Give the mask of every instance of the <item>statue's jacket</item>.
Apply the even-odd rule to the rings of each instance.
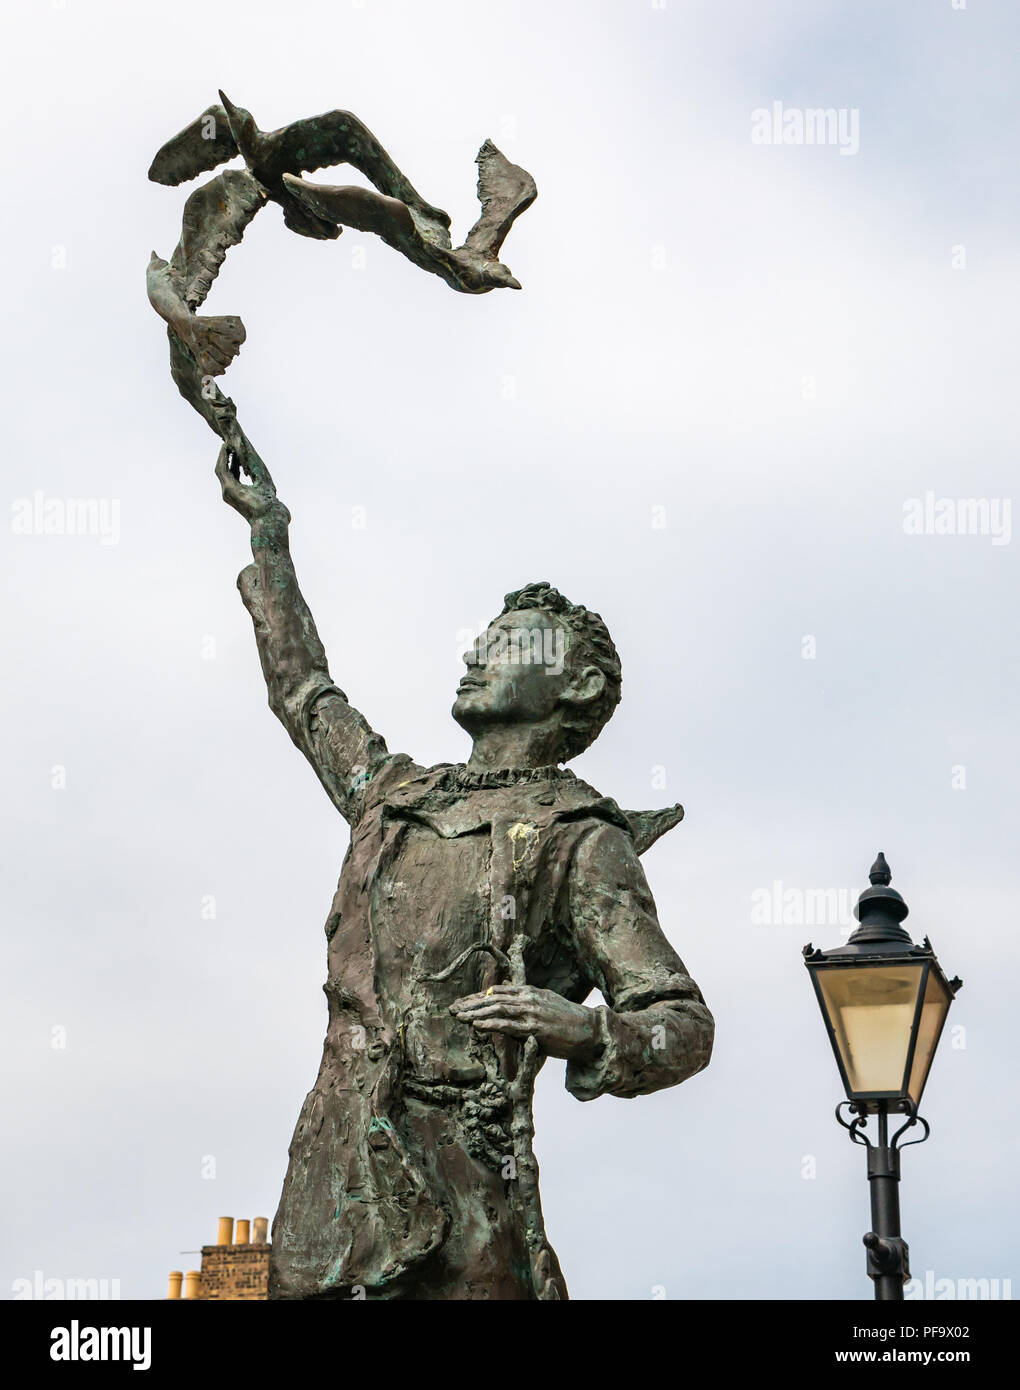
[[[565,1086],[580,1101],[608,1094],[627,1098],[676,1084],[708,1065],[714,1024],[697,987],[661,930],[638,856],[634,817],[559,767],[478,772],[457,764],[425,768],[388,748],[328,677],[324,659],[285,686],[269,678],[284,667],[265,618],[255,566],[241,575],[240,588],[255,624],[272,704],[352,830],[326,929],[328,1025],[319,1075],[302,1108],[289,1150],[289,1166],[272,1234],[270,1298],[400,1297],[410,1281],[422,1297],[434,1269],[436,1297],[566,1297],[566,1290],[543,1230],[531,1140],[531,1072],[522,1063],[523,1043],[472,1029],[449,1012],[453,1000],[515,977],[582,1003],[594,988],[601,993],[598,1048],[584,1062],[568,1061]]]

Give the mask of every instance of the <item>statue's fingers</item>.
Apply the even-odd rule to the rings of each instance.
[[[499,1016],[494,1018],[473,1021],[472,1026],[480,1031],[489,1032],[503,1032],[515,1037],[525,1037],[529,1035],[533,1027],[523,1018],[512,1018],[504,1016]]]
[[[459,1011],[457,1015],[459,1019],[473,1024],[479,1020],[500,1017],[518,1018],[524,1016],[528,1006],[522,1002],[506,1001],[490,1002],[474,1009]]]
[[[230,447],[224,442],[217,457],[215,468],[215,475],[221,484],[225,488],[234,481],[230,468],[229,462],[231,453]]]
[[[490,987],[486,990],[473,993],[456,1000],[450,1008],[454,1009],[464,1006],[473,1006],[480,1002],[493,997],[519,997],[524,990],[530,989],[530,987],[514,984],[499,984]]]
[[[481,1010],[488,1010],[504,1008],[510,1011],[516,1011],[525,1005],[525,1000],[509,996],[490,996],[483,995],[475,997],[473,1001],[456,1007],[454,1011],[460,1013],[476,1013]]]
[[[224,442],[218,456],[216,466],[216,475],[224,486],[236,491],[240,484],[239,466],[236,449],[230,444]]]
[[[219,453],[214,473],[220,482],[223,499],[235,507],[242,506],[248,495],[248,490],[235,471],[236,466],[236,453],[229,445],[224,444]]]

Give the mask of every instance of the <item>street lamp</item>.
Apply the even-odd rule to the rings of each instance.
[[[931,1130],[917,1110],[950,1005],[961,984],[959,977],[947,981],[927,937],[916,947],[901,924],[909,909],[900,894],[890,887],[891,871],[881,851],[869,874],[871,887],[862,893],[853,913],[861,923],[844,946],[823,952],[808,944],[803,952],[847,1096],[836,1108],[836,1119],[867,1152],[873,1229],[865,1235],[867,1266],[878,1300],[901,1300],[909,1275],[908,1248],[900,1234],[898,1185],[900,1173],[899,1148],[926,1140]],[[888,1139],[888,1115],[906,1114],[906,1122]],[[898,1143],[901,1134],[919,1123],[924,1129],[921,1138]],[[863,1132],[871,1114],[877,1117],[876,1143]],[[844,1106],[856,1117],[850,1122],[842,1114]]]

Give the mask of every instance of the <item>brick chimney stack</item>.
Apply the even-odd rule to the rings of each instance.
[[[188,1271],[184,1277],[178,1270],[170,1273],[168,1299],[182,1298],[181,1285],[183,1277],[183,1299],[216,1301],[237,1300],[266,1300],[268,1296],[268,1281],[271,1246],[268,1240],[268,1218],[238,1219],[235,1234],[233,1217],[220,1217],[216,1244],[202,1246],[201,1271]]]

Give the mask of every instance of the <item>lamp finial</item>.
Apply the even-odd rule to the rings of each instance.
[[[891,881],[891,871],[883,852],[879,851],[876,859],[869,872],[869,878],[872,886],[888,886]]]
[[[857,946],[867,943],[897,942],[912,945],[909,933],[900,924],[910,910],[898,891],[890,887],[891,871],[883,852],[879,852],[869,873],[870,885],[861,895],[854,909],[854,913],[861,925],[849,938],[847,946]]]

